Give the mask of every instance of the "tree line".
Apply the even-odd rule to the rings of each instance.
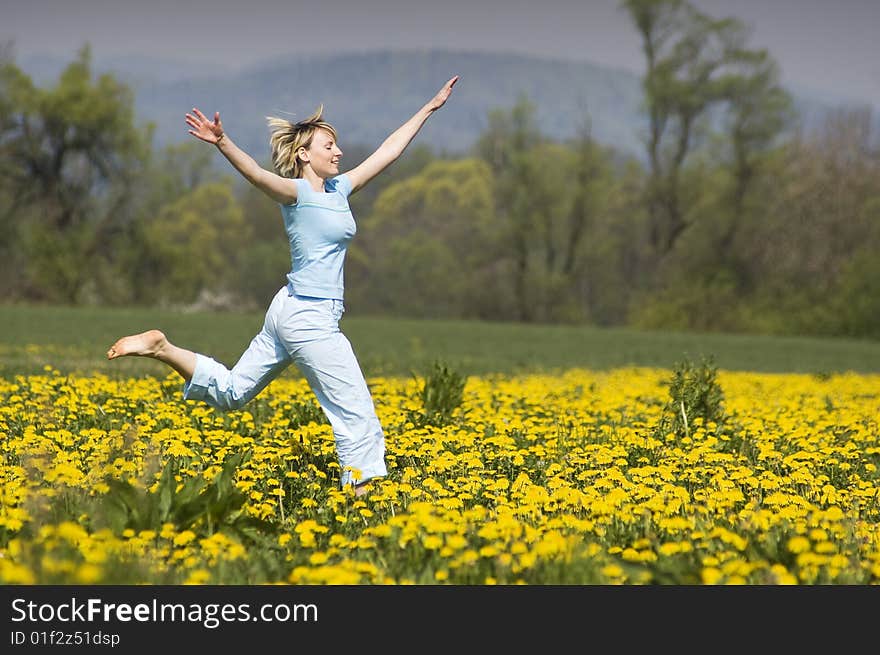
[[[710,17],[683,0],[627,0],[622,3],[640,36],[644,58],[644,157],[637,159],[592,138],[587,114],[575,139],[556,141],[538,121],[532,98],[490,112],[487,127],[468,154],[452,157],[415,143],[392,168],[351,199],[359,229],[346,263],[347,306],[365,314],[795,334],[880,338],[880,155],[870,108],[842,107],[828,116],[821,130],[806,133],[789,95],[780,85],[778,67],[766,51],[748,47],[748,32],[737,19]],[[0,297],[6,301],[263,309],[291,265],[278,206],[232,174],[218,175],[212,165],[215,150],[195,140],[158,149],[151,146],[153,126],[135,120],[132,90],[109,74],[94,76],[87,45],[49,88],[39,88],[17,65],[8,48],[0,54]],[[345,152],[352,165],[369,153],[355,146]]]

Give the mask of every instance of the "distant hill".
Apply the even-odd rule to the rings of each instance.
[[[418,109],[454,74],[462,76],[450,101],[438,116],[426,123],[417,141],[452,154],[465,152],[486,127],[489,110],[512,107],[523,94],[533,102],[542,132],[556,141],[572,137],[586,120],[596,140],[641,158],[645,119],[641,111],[642,93],[639,75],[590,63],[514,55],[428,50],[353,53],[334,56],[292,56],[275,59],[238,71],[212,69],[203,75],[201,66],[171,60],[134,57],[95,61],[96,71],[111,71],[135,89],[137,116],[155,123],[157,146],[189,139],[183,114],[196,105],[209,116],[219,109],[223,122],[236,142],[258,159],[269,159],[268,138],[265,115],[283,115],[299,121],[323,103],[326,118],[339,129],[341,145],[374,147]],[[50,83],[67,62],[44,57],[21,60],[20,65],[40,83]],[[807,122],[816,122],[836,101],[794,93],[798,105]]]
[[[427,51],[423,52],[389,52],[276,59],[231,75],[225,74],[215,79],[192,77],[169,82],[141,82],[138,86],[138,113],[157,122],[157,140],[166,143],[187,136],[182,114],[194,105],[207,113],[217,110],[235,138],[252,153],[268,153],[265,115],[293,115],[295,121],[305,117],[323,103],[326,118],[338,128],[342,144],[376,146],[420,107],[455,73],[461,76],[452,100],[423,128],[418,140],[442,151],[457,153],[468,149],[486,126],[490,109],[512,107],[523,94],[534,103],[542,131],[557,139],[573,137],[579,124],[589,117],[596,139],[632,151],[638,150],[640,81],[637,76],[586,63],[548,60],[518,56]]]

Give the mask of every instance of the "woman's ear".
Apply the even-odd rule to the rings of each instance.
[[[300,147],[296,152],[297,157],[304,162],[308,162],[309,160],[308,151],[304,147]]]

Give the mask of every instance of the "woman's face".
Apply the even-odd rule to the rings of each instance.
[[[318,128],[314,134],[310,146],[306,151],[304,159],[310,163],[314,172],[320,177],[325,179],[339,174],[339,162],[343,153],[335,142],[331,133],[324,129]]]

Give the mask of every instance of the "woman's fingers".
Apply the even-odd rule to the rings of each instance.
[[[431,102],[431,104],[435,109],[443,106],[450,95],[452,88],[459,78],[459,76],[455,75],[440,89],[435,97]]]
[[[189,133],[205,140],[208,135],[216,135],[217,131],[221,124],[219,111],[215,112],[212,123],[197,107],[192,108],[192,114],[188,113],[185,114],[185,122],[194,129],[188,131]]]
[[[185,122],[193,129],[189,129],[188,133],[202,140],[207,141],[209,136],[213,134],[213,130],[211,130],[210,126],[206,124],[204,120],[201,120],[192,115],[187,113],[185,116]]]
[[[198,129],[204,127],[205,121],[198,118],[190,114],[186,114],[185,117],[186,123]]]
[[[448,95],[451,91],[452,88],[458,80],[460,76],[456,75],[448,81],[444,86],[442,90],[444,92]]]

